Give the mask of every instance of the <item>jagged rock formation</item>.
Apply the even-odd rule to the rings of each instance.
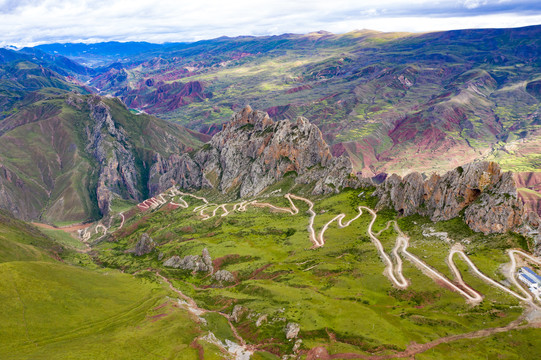
[[[235,278],[234,277],[229,271],[225,270],[218,270],[213,276],[214,279],[219,282],[231,282],[235,281]]]
[[[202,255],[188,255],[182,258],[175,255],[168,259],[164,262],[164,266],[169,267],[186,270],[190,270],[194,272],[213,272],[214,270],[211,257],[207,249],[203,248]]]
[[[465,209],[464,220],[473,230],[485,233],[500,233],[512,230],[517,230],[524,222],[526,215],[523,205],[517,197],[517,192],[512,173],[502,173],[498,164],[491,162],[476,162],[454,169],[442,175],[433,174],[430,178],[424,179],[422,175],[416,172],[409,174],[403,178],[396,175],[392,175],[379,185],[373,195],[380,198],[377,207],[381,208],[387,206],[394,208],[400,215],[408,215],[417,214],[428,216],[434,221],[447,220],[457,216]]]
[[[142,256],[151,252],[155,249],[156,245],[156,244],[153,240],[147,233],[143,233],[140,240],[137,243],[135,247],[134,252],[136,256]]]
[[[98,96],[90,98],[88,102],[91,110],[90,115],[93,120],[91,126],[87,126],[85,130],[88,140],[86,151],[93,154],[99,167],[99,177],[96,191],[98,206],[102,214],[108,214],[111,202],[115,193],[119,197],[136,201],[142,201],[141,185],[141,176],[135,165],[136,160],[132,150],[132,146],[127,140],[127,134],[122,126],[116,126],[112,118],[109,107]]]
[[[214,136],[210,142],[192,156],[185,155],[173,156],[166,160],[159,158],[151,170],[151,178],[158,178],[157,187],[152,189],[152,193],[158,193],[176,184],[185,189],[194,190],[206,187],[214,188],[224,193],[237,191],[240,197],[254,196],[262,191],[268,186],[283,178],[286,173],[295,172],[298,176],[295,181],[299,183],[315,183],[314,194],[329,193],[345,187],[356,185],[359,180],[352,173],[352,165],[348,158],[334,158],[319,129],[304,118],[300,117],[294,122],[287,120],[275,122],[264,112],[253,110],[248,106],[234,115],[230,123],[224,125],[222,130]]]

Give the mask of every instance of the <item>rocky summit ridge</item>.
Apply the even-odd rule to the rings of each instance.
[[[205,145],[193,154],[173,155],[167,159],[159,158],[150,170],[150,177],[158,179],[156,188],[152,189],[153,194],[161,192],[176,184],[187,190],[195,190],[203,188],[213,188],[223,193],[237,192],[237,196],[244,197],[255,196],[288,174],[293,172],[297,175],[295,182],[305,184],[314,184],[313,194],[330,193],[346,187],[355,187],[361,180],[354,175],[351,162],[347,157],[333,157],[329,147],[323,138],[320,130],[303,117],[299,117],[293,122],[289,120],[273,121],[266,113],[247,107],[233,116],[231,121]]]
[[[418,214],[429,217],[434,221],[448,220],[461,215],[464,220],[472,230],[486,234],[514,231],[527,235],[537,236],[536,243],[541,244],[539,236],[541,222],[537,214],[526,209],[522,201],[518,198],[516,185],[512,172],[502,172],[500,167],[497,163],[484,161],[467,164],[456,168],[442,175],[434,174],[427,178],[417,172],[413,172],[403,177],[393,174],[377,187],[373,195],[379,197],[377,208],[391,207],[401,215],[409,215]]]

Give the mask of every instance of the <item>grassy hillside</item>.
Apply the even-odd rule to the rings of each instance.
[[[20,220],[14,218],[4,210],[0,210],[0,263],[14,261],[52,261],[52,255],[61,252],[63,248],[41,232],[36,228]]]
[[[11,262],[0,264],[0,276],[3,280],[0,289],[2,323],[0,327],[0,358],[5,359],[146,359],[151,358],[192,359],[197,358],[197,349],[189,346],[202,331],[185,310],[179,309],[161,285],[114,271],[98,273],[58,263],[32,262]],[[207,345],[208,358],[217,350]]]
[[[191,150],[200,146],[202,138],[178,125],[166,122],[149,115],[132,113],[118,100],[83,95],[67,91],[75,88],[50,71],[31,63],[17,63],[11,66],[30,71],[42,71],[41,77],[25,73],[17,77],[28,81],[21,85],[23,81],[6,80],[5,84],[18,89],[16,94],[11,92],[5,101],[5,118],[0,121],[0,206],[8,209],[18,217],[46,222],[80,222],[97,219],[101,216],[96,197],[96,190],[101,172],[113,155],[116,145],[126,147],[130,153],[136,173],[125,175],[134,178],[135,192],[145,197],[148,193],[148,170],[157,153],[165,157],[173,153]],[[122,134],[119,139],[113,138],[102,130],[104,142],[110,143],[109,150],[104,155],[104,161],[98,161],[96,145],[90,137],[97,126],[93,108],[100,102],[107,108],[114,125]],[[119,189],[111,189],[117,192],[119,198],[129,198],[121,183]],[[19,75],[14,69],[4,67],[6,76]],[[123,165],[118,158],[117,167]]]
[[[205,342],[198,344],[197,338],[207,333],[207,328],[202,326],[184,309],[179,307],[171,292],[161,284],[147,277],[137,277],[106,269],[101,270],[87,262],[90,270],[56,260],[63,256],[65,261],[73,261],[79,264],[85,263],[86,256],[72,251],[63,251],[63,247],[34,227],[14,218],[0,209],[0,315],[2,319],[0,326],[0,359],[146,359],[150,358],[195,359],[202,352],[210,359],[219,359],[220,350],[215,346]]]
[[[366,213],[344,230],[331,225],[325,235],[327,239],[324,247],[312,251],[306,228],[308,222],[307,205],[298,201],[299,214],[294,216],[265,209],[248,207],[247,212],[236,212],[223,217],[217,216],[203,222],[195,209],[203,202],[185,196],[190,205],[188,210],[166,206],[158,210],[136,215],[127,221],[123,227],[97,246],[97,259],[106,266],[134,272],[150,268],[158,269],[178,288],[195,299],[199,307],[231,313],[237,305],[243,309],[235,325],[240,335],[250,343],[278,356],[291,353],[294,343],[285,339],[284,327],[290,322],[300,323],[301,354],[322,345],[332,354],[349,353],[368,355],[390,355],[404,350],[413,342],[424,344],[446,336],[506,325],[519,317],[523,310],[516,299],[493,288],[472,275],[461,260],[457,263],[466,281],[486,297],[481,304],[473,307],[465,302],[464,298],[429,279],[409,262],[405,262],[404,273],[412,284],[405,290],[395,289],[383,273],[384,267],[366,232],[371,218]],[[486,236],[474,233],[459,219],[435,224],[424,218],[416,216],[399,219],[399,224],[411,238],[410,251],[446,276],[451,277],[445,258],[453,242],[461,242],[477,266],[488,275],[501,281],[500,265],[509,261],[504,249],[530,246],[520,237],[508,234]],[[346,191],[339,195],[315,199],[315,228],[317,232],[325,223],[341,212],[352,218],[358,205],[374,206],[373,198],[358,196],[359,191]],[[163,261],[174,255],[183,256],[201,254],[203,247],[208,249],[214,261],[215,270],[224,269],[234,274],[235,282],[221,284],[206,274],[163,267]],[[531,351],[526,335],[540,330],[509,332],[497,342],[484,346],[484,338],[471,340],[468,345],[492,356],[503,351],[513,359]],[[380,211],[373,230],[383,232],[378,236],[389,254],[398,235],[392,228],[385,230],[387,221],[397,217],[392,211]],[[158,248],[148,255],[137,257],[125,252],[133,247],[145,231],[157,242]],[[452,343],[421,354],[426,359],[455,359],[462,345]],[[422,234],[429,227],[435,232],[448,232],[451,242]],[[288,206],[287,201],[280,196],[260,199],[281,206]],[[288,185],[283,183],[276,186],[287,192]],[[302,194],[303,188],[294,188],[293,193]],[[259,326],[255,322],[264,317]],[[213,207],[206,213],[211,215]]]

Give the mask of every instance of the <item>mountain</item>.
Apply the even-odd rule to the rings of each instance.
[[[528,236],[541,230],[541,222],[537,214],[518,192],[516,182],[521,180],[511,172],[503,172],[498,164],[493,162],[474,162],[456,168],[441,175],[434,173],[427,179],[420,172],[413,172],[402,178],[396,174],[389,175],[382,183],[377,185],[361,173],[355,174],[350,160],[347,156],[334,157],[317,126],[300,116],[295,122],[284,120],[274,122],[266,113],[247,107],[234,115],[210,141],[197,151],[180,155],[174,154],[167,158],[160,157],[151,168],[149,177],[154,185],[149,195],[158,195],[175,186],[188,191],[216,191],[232,199],[248,199],[259,196],[281,186],[281,191],[289,191],[286,186],[286,179],[291,179],[288,186],[302,186],[313,195],[338,193],[347,188],[376,188],[372,196],[377,198],[377,209],[393,208],[399,216],[410,216],[416,214],[428,217],[433,221],[447,221],[460,216],[473,231],[487,234],[514,231]],[[537,238],[536,243],[541,245],[541,238]],[[528,186],[519,181],[521,187]]]
[[[82,94],[84,89],[65,81],[62,76],[42,66],[26,61],[6,64],[0,70],[0,75],[4,80],[2,84],[2,118],[0,122],[0,207],[7,209],[20,218],[53,222],[69,221],[76,222],[92,220],[107,214],[116,200],[141,201],[149,192],[148,171],[158,155],[165,156],[195,149],[207,138],[182,127],[145,114],[136,114],[130,111],[117,99]]]
[[[119,62],[126,61],[131,58],[142,53],[152,52],[171,47],[178,47],[183,45],[183,43],[175,43],[157,44],[145,42],[120,42],[113,41],[93,44],[77,43],[62,43],[44,44],[36,46],[35,48],[50,54],[56,54],[71,58],[80,63],[85,65],[94,67],[107,65],[113,62]]]
[[[421,34],[385,33],[363,30],[339,35],[323,32],[300,35],[286,34],[278,36],[222,38],[140,52],[94,77],[89,83],[103,93],[118,96],[128,105],[205,132],[216,124],[223,123],[247,104],[266,111],[275,120],[295,120],[298,115],[308,118],[320,128],[334,155],[348,154],[356,169],[372,175],[381,172],[406,174],[410,170],[443,172],[476,159],[500,161],[505,170],[531,171],[539,168],[539,153],[532,150],[508,158],[502,150],[502,145],[524,142],[539,146],[540,107],[539,82],[541,59],[541,25],[526,28],[465,30]]]
[[[319,129],[304,118],[300,117],[294,122],[284,120],[275,123],[266,113],[252,109],[248,106],[234,115],[229,123],[225,123],[222,130],[213,136],[210,142],[193,154],[180,156],[173,155],[168,159],[161,159],[150,169],[150,178],[160,179],[154,182],[158,185],[154,193],[160,193],[176,184],[185,189],[198,190],[202,188],[212,188],[226,194],[244,198],[258,195],[270,186],[283,179],[287,175],[295,175],[295,183],[314,184],[314,194],[335,192],[346,187],[356,186],[358,182],[352,172],[351,162],[345,157],[337,158],[333,157],[328,146],[325,142]]]

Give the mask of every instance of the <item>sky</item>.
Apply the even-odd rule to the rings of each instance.
[[[515,27],[541,24],[541,0],[409,0],[405,1],[387,0],[190,0],[0,0],[0,45],[31,46],[44,43],[123,41],[174,42],[187,42],[226,36],[253,35],[274,35],[286,33],[305,33],[322,30],[338,33],[345,33],[353,30],[368,29],[381,31],[420,32],[472,28],[492,28]]]

